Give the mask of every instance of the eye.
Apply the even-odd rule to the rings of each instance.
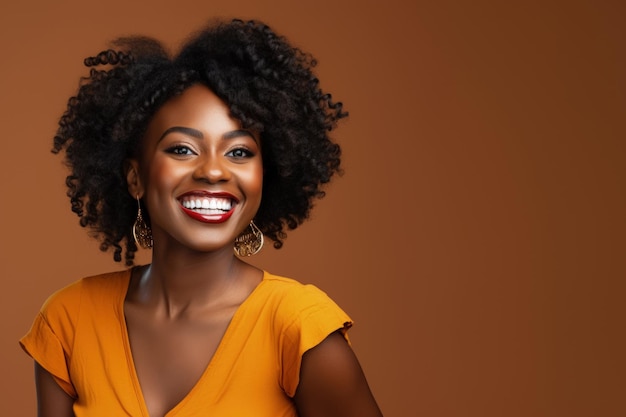
[[[252,152],[245,148],[235,148],[230,151],[225,155],[231,157],[238,159],[250,158],[251,157],[255,155]]]
[[[179,155],[195,155],[195,153],[192,149],[187,146],[183,145],[176,145],[166,149],[165,152],[172,154]]]

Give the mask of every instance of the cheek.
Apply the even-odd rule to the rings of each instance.
[[[168,164],[166,160],[157,158],[155,158],[151,163],[146,180],[146,193],[156,195],[165,194],[170,194],[180,176],[183,175],[181,167],[176,168],[173,164]]]
[[[243,174],[241,178],[243,183],[245,183],[246,191],[249,199],[256,199],[260,202],[262,193],[263,183],[263,170],[262,163],[259,163],[252,167]]]
[[[258,190],[259,194],[262,192],[263,184],[263,175],[264,173],[262,163],[259,163],[257,167],[256,168],[254,176],[255,186]]]

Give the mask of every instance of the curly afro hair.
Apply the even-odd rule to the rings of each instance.
[[[324,197],[321,187],[340,171],[340,147],[328,137],[338,120],[347,116],[340,102],[333,102],[331,95],[323,92],[312,70],[316,63],[312,56],[290,45],[285,38],[274,33],[267,25],[253,21],[234,20],[211,24],[191,38],[176,56],[171,57],[157,40],[145,37],[120,38],[112,44],[114,48],[85,59],[85,65],[91,68],[89,76],[82,78],[78,93],[70,99],[54,139],[53,153],[65,152],[65,160],[71,172],[66,179],[72,209],[79,217],[81,226],[88,227],[99,240],[103,251],[112,249],[115,261],[121,261],[123,250],[126,265],[132,265],[137,247],[131,233],[137,207],[135,199],[127,192],[126,161],[136,155],[140,141],[151,118],[165,102],[195,84],[204,84],[228,105],[231,115],[248,128],[261,132],[264,173],[262,202],[254,221],[268,238],[273,239],[275,248],[281,248],[286,228],[294,229],[308,218],[314,199]]]

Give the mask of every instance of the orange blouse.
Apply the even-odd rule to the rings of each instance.
[[[213,357],[201,377],[185,398],[165,416],[170,417],[198,416],[203,415],[273,417],[297,415],[291,398],[297,389],[302,354],[338,329],[345,333],[352,323],[349,317],[324,293],[312,285],[303,285],[291,279],[265,273],[262,281],[235,313]],[[54,377],[63,390],[75,399],[74,412],[76,417],[148,416],[133,362],[124,315],[124,301],[132,271],[126,270],[83,279],[55,293],[46,301],[27,335],[19,341],[23,349]]]

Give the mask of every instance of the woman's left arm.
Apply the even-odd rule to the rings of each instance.
[[[294,398],[299,417],[382,417],[382,414],[371,392],[356,356],[345,339],[338,331],[330,335],[320,344],[304,353],[301,366],[299,383]]]

